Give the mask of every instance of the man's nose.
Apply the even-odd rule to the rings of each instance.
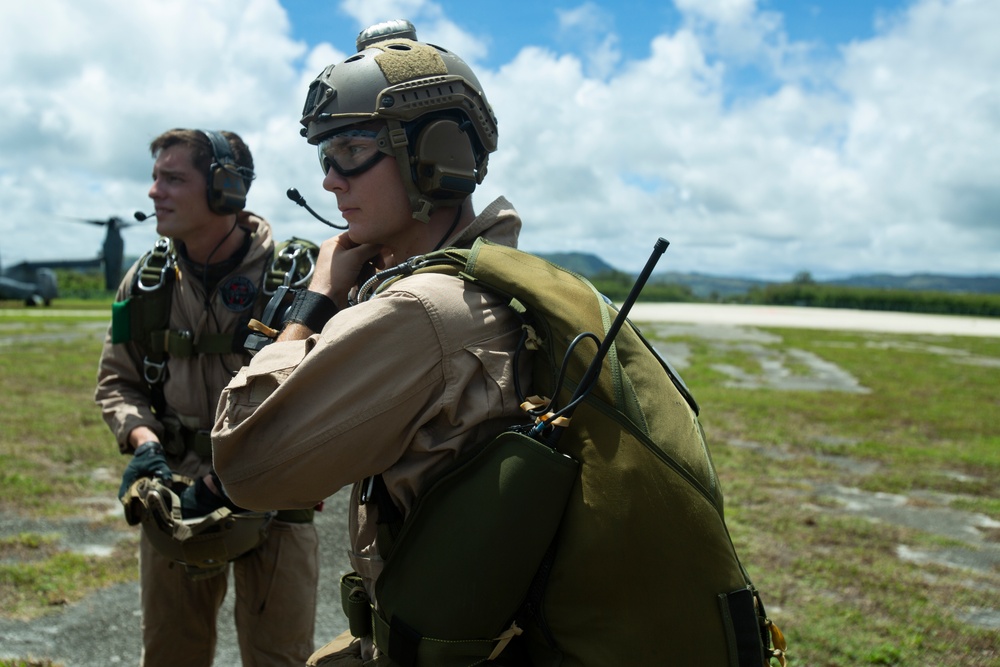
[[[323,188],[328,191],[333,192],[340,191],[344,191],[348,189],[349,185],[346,177],[340,175],[333,167],[329,168],[323,181]]]

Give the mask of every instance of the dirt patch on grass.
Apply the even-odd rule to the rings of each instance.
[[[137,580],[128,583],[116,584],[93,592],[80,601],[51,608],[49,614],[30,620],[11,619],[0,612],[0,659],[30,656],[49,659],[69,667],[105,667],[116,664],[138,664],[141,650],[140,628],[139,587]],[[347,492],[341,492],[327,501],[324,511],[317,514],[316,522],[320,540],[321,560],[320,587],[317,606],[316,645],[320,646],[348,628],[341,608],[339,586],[339,578],[348,571],[347,552]],[[138,529],[127,526],[124,520],[106,520],[92,515],[88,518],[45,520],[2,514],[0,518],[0,538],[26,531],[53,536],[56,547],[63,550],[100,556],[124,548],[137,549]],[[215,665],[237,665],[241,663],[233,621],[232,587],[219,614],[219,635]]]

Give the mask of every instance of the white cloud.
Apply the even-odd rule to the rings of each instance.
[[[672,35],[657,37],[649,59],[629,63],[608,79],[588,75],[576,57],[538,50],[525,51],[487,86],[501,119],[501,149],[490,188],[509,191],[514,200],[544,221],[544,229],[526,228],[525,243],[540,248],[557,244],[597,252],[619,266],[638,267],[646,249],[661,233],[675,243],[667,262],[676,268],[787,279],[801,268],[820,276],[876,271],[997,272],[1000,246],[1000,91],[994,84],[1000,52],[989,27],[1000,19],[1000,6],[985,0],[924,0],[897,17],[886,17],[879,35],[843,48],[843,61],[810,68],[814,80],[802,79],[811,52],[801,44],[788,44],[779,23],[752,11],[753,3],[699,4],[698,20]],[[727,61],[715,38],[724,29],[774,78],[774,91],[737,96],[727,86]]]
[[[500,120],[500,147],[475,201],[480,205],[505,193],[525,215],[523,246],[530,250],[579,250],[597,253],[620,269],[639,269],[659,235],[673,242],[661,268],[786,279],[803,269],[818,277],[873,271],[997,273],[1000,247],[1000,89],[993,82],[1000,67],[1000,45],[993,36],[1000,6],[991,0],[918,0],[902,13],[880,16],[876,37],[843,45],[833,60],[819,61],[809,45],[789,41],[780,17],[749,0],[676,1],[686,20],[674,33],[656,36],[642,60],[628,60],[616,49],[621,40],[604,8],[590,2],[560,16],[583,37],[570,52],[565,41],[525,47],[513,60],[492,70],[481,65],[493,35],[474,35],[452,20],[439,4],[422,0],[348,0],[340,9],[357,24],[338,27],[351,37],[369,23],[404,16],[414,20],[421,38],[448,47],[474,66]],[[0,96],[0,255],[5,265],[22,259],[93,256],[101,242],[101,230],[75,225],[69,217],[102,218],[148,208],[149,140],[174,126],[226,128],[240,132],[252,147],[259,171],[249,204],[275,222],[278,234],[322,238],[330,231],[285,198],[285,189],[295,186],[320,213],[337,214],[321,185],[314,150],[297,133],[307,84],[326,66],[347,56],[332,46],[296,43],[277,0],[135,2],[38,0],[32,3],[6,3],[0,11]],[[127,252],[139,253],[155,235],[141,228],[126,232]],[[741,67],[756,70],[765,86],[733,87]]]
[[[619,39],[613,28],[614,24],[614,14],[593,2],[586,2],[580,6],[567,10],[555,9],[559,25],[559,41],[574,50],[582,52],[585,56],[585,63],[589,74],[599,79],[612,75],[621,60],[621,53],[618,47]]]
[[[1000,90],[994,81],[1000,68],[1000,50],[987,25],[996,25],[1000,10],[995,2],[960,0],[952,2],[928,1],[914,6],[907,14],[888,25],[885,34],[869,42],[853,44],[846,49],[840,85],[855,100],[844,148],[845,158],[862,165],[869,179],[881,188],[878,204],[887,220],[897,211],[918,220],[944,223],[958,232],[971,231],[997,241],[1000,227],[1000,131]]]
[[[251,0],[247,3],[140,0],[128,3],[103,0],[85,3],[42,0],[30,3],[5,3],[0,13],[0,95],[6,102],[0,110],[0,209],[0,252],[5,265],[25,259],[84,258],[95,256],[104,234],[99,228],[78,226],[72,219],[102,219],[150,208],[146,195],[152,161],[147,148],[150,140],[165,129],[179,126],[230,129],[244,135],[254,151],[260,177],[250,194],[250,202],[276,201],[283,191],[275,179],[262,134],[274,118],[291,133],[277,140],[284,154],[292,152],[297,139],[295,126],[305,90],[294,62],[305,53],[305,45],[290,40],[286,14],[273,0]],[[150,223],[126,232],[127,252],[138,253],[156,237]],[[276,218],[293,206],[287,199],[281,208],[268,205]]]

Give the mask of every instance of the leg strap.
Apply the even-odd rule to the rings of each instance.
[[[372,619],[373,611],[369,597],[363,585],[361,577],[354,571],[341,577],[341,601],[343,610],[349,622],[349,628],[352,636],[359,638],[366,637],[372,634]]]
[[[395,617],[390,623],[374,611],[360,576],[353,572],[341,577],[341,601],[344,612],[347,617],[351,634],[358,638],[372,636],[375,645],[401,667],[415,667],[419,665],[433,665],[441,667],[476,664],[488,659],[494,660],[515,636],[521,633],[521,629],[514,625],[499,637],[492,639],[444,640],[420,636],[418,632]]]

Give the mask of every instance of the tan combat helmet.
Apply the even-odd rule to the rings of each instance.
[[[357,53],[340,63],[328,66],[310,85],[301,120],[303,134],[312,145],[348,126],[371,121],[384,121],[389,129],[385,152],[395,156],[410,198],[414,218],[426,222],[435,207],[460,205],[485,177],[489,153],[497,148],[497,121],[476,76],[462,59],[439,46],[417,41],[415,28],[409,21],[395,20],[374,25],[361,32],[357,39]]]
[[[168,485],[156,478],[139,478],[122,498],[127,522],[131,525],[141,524],[143,532],[157,551],[171,559],[186,566],[188,574],[194,577],[215,575],[230,561],[257,547],[266,537],[275,512],[234,512],[224,507],[204,516],[186,519],[182,518],[180,495],[194,481],[174,472],[172,482]]]

